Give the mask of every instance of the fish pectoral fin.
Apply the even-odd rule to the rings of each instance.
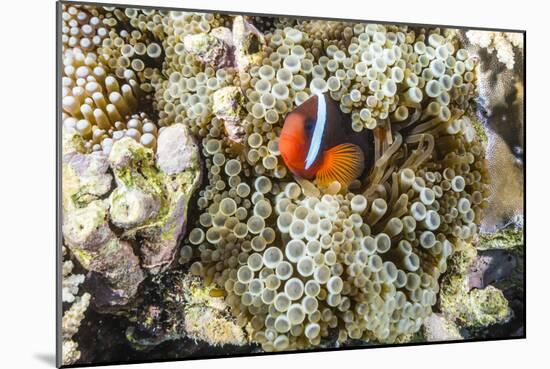
[[[327,186],[334,181],[340,182],[343,186],[347,186],[352,181],[361,175],[364,169],[364,154],[360,147],[353,144],[348,143],[338,145],[326,151],[323,156],[323,160],[321,166],[316,174],[316,178],[319,185],[323,186]]]

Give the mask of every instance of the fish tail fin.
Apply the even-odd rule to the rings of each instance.
[[[316,175],[317,182],[322,186],[327,186],[334,181],[340,182],[343,186],[347,186],[352,181],[361,175],[364,169],[364,154],[362,150],[359,146],[349,143],[345,143],[336,146],[326,151],[323,156],[323,160],[319,169]]]

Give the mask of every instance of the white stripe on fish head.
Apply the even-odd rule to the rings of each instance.
[[[311,139],[310,146],[306,159],[305,166],[306,170],[310,168],[313,164],[317,158],[320,150],[324,131],[327,121],[327,110],[325,98],[324,94],[317,94],[317,117],[313,134]]]

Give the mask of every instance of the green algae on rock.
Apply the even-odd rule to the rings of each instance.
[[[111,218],[120,225],[123,217],[125,230],[123,236],[131,239],[140,238],[141,265],[153,275],[167,268],[172,261],[176,253],[179,240],[183,233],[188,201],[200,181],[200,172],[197,149],[192,139],[188,137],[187,131],[181,124],[165,128],[159,135],[156,163],[154,152],[129,138],[123,138],[113,145],[109,158],[118,187],[111,195]]]
[[[234,142],[238,143],[242,143],[246,133],[245,127],[242,126],[243,122],[243,106],[244,98],[242,92],[239,87],[231,86],[218,89],[213,95],[213,106],[212,110],[216,117],[224,122],[224,127],[228,138]]]
[[[235,323],[222,296],[216,296],[216,288],[212,286],[205,286],[204,282],[199,278],[177,271],[170,271],[154,280],[156,288],[153,293],[160,298],[152,300],[157,302],[137,307],[136,324],[129,327],[126,332],[127,339],[138,349],[142,350],[166,341],[185,337],[195,340],[204,341],[211,345],[243,345],[248,343],[246,331]]]
[[[66,243],[83,268],[95,273],[96,303],[110,305],[125,305],[135,296],[137,289],[148,273],[155,274],[169,266],[177,252],[178,243],[184,231],[188,201],[200,181],[200,170],[196,145],[182,125],[175,125],[160,133],[158,159],[153,151],[128,137],[114,142],[108,158],[103,152],[82,153],[77,151],[79,140],[77,135],[67,137],[64,158],[64,173],[63,184],[67,186],[64,195],[64,219],[63,232]],[[139,253],[135,254],[132,243],[139,240]],[[112,227],[119,228],[122,232],[113,232]],[[111,192],[113,176],[116,186]],[[108,199],[102,199],[110,192]]]
[[[493,286],[487,286],[482,289],[471,289],[468,280],[469,271],[477,256],[477,252],[474,246],[468,243],[464,245],[463,249],[456,252],[451,259],[448,272],[444,275],[441,283],[440,300],[440,308],[446,318],[462,327],[474,330],[493,324],[502,323],[506,322],[511,316],[511,311],[509,307],[507,299],[503,295],[502,291]]]
[[[111,190],[112,175],[108,173],[109,166],[107,158],[102,152],[84,153],[78,152],[81,140],[79,135],[67,133],[64,140],[63,173],[64,196],[63,231],[65,243],[79,262],[85,269],[102,275],[101,283],[105,289],[109,290],[110,298],[114,304],[126,304],[135,293],[144,276],[137,257],[127,242],[120,242],[108,225],[108,203],[101,198]]]
[[[483,289],[474,289],[469,293],[468,298],[465,302],[466,308],[461,313],[459,319],[464,326],[474,328],[485,327],[497,323],[502,323],[509,319],[511,314],[508,303],[501,290],[489,285]]]
[[[524,233],[523,229],[519,229],[510,227],[498,231],[494,233],[481,233],[479,237],[479,241],[475,247],[479,250],[484,250],[499,249],[512,250],[523,249],[524,245]]]
[[[186,51],[195,56],[204,63],[218,67],[232,66],[234,62],[232,47],[232,44],[229,44],[223,40],[210,34],[201,33],[201,34],[188,35],[184,37],[183,42]]]

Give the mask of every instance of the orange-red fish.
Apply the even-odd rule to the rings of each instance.
[[[341,112],[337,103],[327,94],[314,95],[286,116],[279,140],[279,149],[284,162],[291,172],[298,176],[310,179],[315,177],[320,185],[325,186],[334,181],[339,181],[342,185],[347,185],[362,174],[371,158],[370,138],[367,129],[359,133],[352,130],[350,117]]]

